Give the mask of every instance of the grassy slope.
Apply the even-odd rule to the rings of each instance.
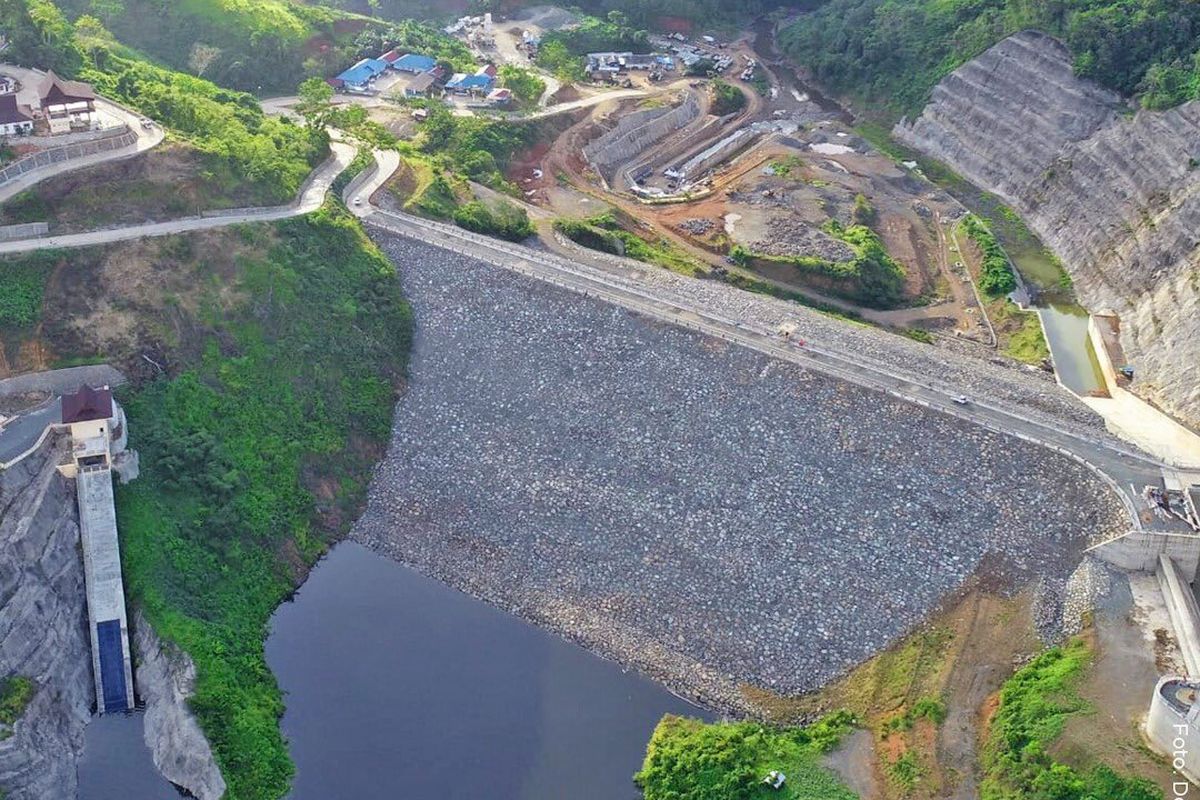
[[[728,723],[706,724],[697,720],[668,715],[658,724],[649,743],[643,769],[634,777],[647,800],[751,800],[755,798],[775,798],[779,800],[854,800],[855,795],[839,783],[836,776],[819,764],[820,756],[836,745],[841,736],[848,732],[852,718],[843,713],[831,715],[806,728],[775,728],[752,723]],[[762,779],[773,769],[786,774],[786,783],[779,791],[762,784]]]
[[[347,214],[330,207],[313,217],[243,230],[252,247],[237,260],[233,285],[240,300],[222,309],[215,295],[202,303],[203,346],[172,379],[154,382],[126,398],[134,444],[142,451],[143,478],[118,492],[128,589],[160,633],[182,645],[197,662],[199,678],[192,706],[214,747],[230,788],[229,799],[282,797],[292,770],[276,723],[283,707],[274,679],[263,661],[262,644],[269,615],[328,542],[350,519],[374,460],[387,439],[394,383],[402,371],[411,324],[391,264],[372,246]]]
[[[1103,764],[1068,765],[1057,762],[1046,751],[1061,734],[1067,717],[1088,711],[1074,690],[1092,661],[1092,649],[1086,638],[1078,637],[1062,647],[1050,649],[1015,674],[1002,688],[999,709],[991,720],[982,758],[984,773],[981,800],[1154,800],[1161,796],[1156,786],[1146,781],[1119,775]]]
[[[149,352],[169,373],[122,392],[134,446],[141,454],[142,477],[116,491],[127,592],[162,636],[180,644],[197,662],[198,678],[192,706],[214,750],[229,787],[228,800],[264,800],[285,795],[293,769],[277,725],[283,700],[263,657],[263,641],[269,615],[302,579],[312,562],[356,515],[373,465],[386,444],[394,395],[403,373],[412,324],[393,268],[344,209],[332,204],[314,215],[289,221],[59,253],[5,259],[0,275],[20,273],[37,290],[4,327],[38,337],[62,359],[88,359],[98,353],[142,376],[152,372],[140,355]],[[133,339],[101,337],[124,326]],[[80,291],[80,280],[103,291]],[[105,281],[116,270],[121,281]]]
[[[211,153],[205,153],[186,143],[175,142],[165,144],[136,158],[99,165],[51,178],[20,194],[0,206],[0,224],[48,221],[54,233],[72,232],[193,215],[201,211],[276,204],[280,201],[279,190],[269,183],[247,179],[230,161]]]

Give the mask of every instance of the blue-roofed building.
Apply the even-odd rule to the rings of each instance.
[[[492,89],[496,80],[491,76],[485,73],[479,73],[471,75],[466,75],[462,73],[456,73],[446,85],[447,89],[458,94],[488,94]]]
[[[408,53],[391,62],[393,69],[403,72],[408,72],[416,74],[431,71],[436,65],[436,60],[431,57],[414,53]]]
[[[388,63],[381,59],[364,59],[337,76],[347,90],[363,92],[368,90],[375,78],[387,69]]]

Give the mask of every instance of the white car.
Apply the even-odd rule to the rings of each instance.
[[[359,196],[353,199],[353,206],[363,206],[363,197]]]
[[[969,399],[964,395],[959,395],[952,398],[952,402],[956,404],[964,406],[969,404]]]

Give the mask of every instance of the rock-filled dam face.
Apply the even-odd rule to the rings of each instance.
[[[1088,539],[1121,529],[1119,503],[1098,477],[1062,455],[682,329],[667,326],[460,255],[381,234],[378,239],[397,264],[415,313],[416,333],[409,384],[397,408],[390,452],[374,478],[368,508],[351,535],[369,546],[644,672],[718,708],[743,709],[740,687],[748,683],[782,694],[805,692],[869,656],[915,625],[974,573],[1009,587],[1037,580],[1053,597],[1077,564]]]

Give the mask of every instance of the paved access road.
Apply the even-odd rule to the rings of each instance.
[[[61,398],[56,396],[50,401],[34,410],[24,412],[7,421],[0,429],[0,464],[5,464],[24,454],[37,443],[47,426],[61,422]]]
[[[146,237],[155,237],[228,226],[236,224],[275,221],[310,213],[321,207],[327,192],[334,181],[356,156],[357,148],[347,143],[335,141],[331,143],[332,155],[312,173],[295,201],[286,205],[242,210],[183,218],[175,220],[79,233],[0,242],[0,254],[26,252],[43,249],[71,248],[98,245]]]

